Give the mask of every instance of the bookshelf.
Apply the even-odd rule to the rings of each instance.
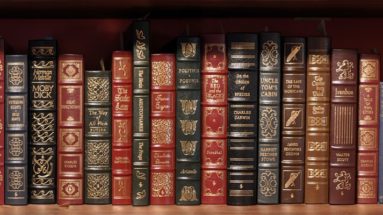
[[[0,6],[0,33],[6,40],[7,48],[6,53],[27,53],[28,40],[51,36],[57,39],[59,43],[59,53],[84,53],[86,69],[98,69],[101,57],[105,60],[107,68],[110,68],[111,51],[121,49],[122,45],[121,33],[129,27],[133,19],[145,16],[150,12],[152,43],[152,53],[159,52],[177,36],[183,34],[188,30],[191,35],[200,35],[210,33],[243,32],[259,32],[266,29],[279,32],[284,36],[318,36],[322,34],[318,26],[323,19],[326,24],[326,32],[332,39],[332,47],[339,48],[354,48],[361,52],[370,52],[373,47],[379,52],[383,51],[382,35],[383,13],[383,2],[372,0],[351,0],[346,3],[342,0],[310,0],[306,1],[298,0],[238,0],[234,1],[218,0],[138,0],[134,1],[118,0],[59,0],[55,1],[37,0],[3,0]],[[353,205],[349,206],[303,205],[262,205],[237,207],[221,205],[206,205],[193,207],[167,206],[134,207],[128,206],[93,206],[89,205],[62,207],[54,205],[0,206],[0,214],[27,214],[31,215],[62,214],[155,214],[267,214],[375,214],[383,210],[383,205]]]
[[[319,205],[303,205],[274,205],[240,206],[213,205],[193,206],[158,206],[140,207],[104,205],[104,206],[89,205],[62,207],[55,205],[45,205],[13,206],[4,206],[0,207],[0,213],[4,214],[23,215],[21,214],[36,215],[46,215],[50,214],[61,215],[65,215],[69,214],[74,215],[92,215],[97,214],[120,215],[142,215],[146,214],[167,215],[176,215],[180,214],[187,215],[193,215],[197,214],[202,215],[206,214],[213,215],[227,215],[231,214],[252,215],[256,214],[269,215],[281,214],[288,215],[300,215],[305,214],[326,215],[330,214],[365,215],[374,215],[379,213],[382,209],[382,205],[357,205],[341,206]]]

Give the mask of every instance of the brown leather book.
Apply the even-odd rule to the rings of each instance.
[[[303,203],[304,199],[304,166],[305,124],[305,112],[306,90],[306,42],[304,37],[286,37],[283,42],[284,46],[283,71],[283,91],[282,124],[281,178],[281,203]]]
[[[379,88],[380,78],[380,55],[363,54],[360,56],[359,67],[359,117],[358,140],[358,160],[357,162],[358,166],[357,189],[357,203],[368,203],[375,204],[377,203],[378,173],[378,157],[379,135],[379,104],[380,92]]]
[[[306,81],[307,85],[306,98],[306,133],[305,188],[305,203],[328,203],[328,162],[329,136],[330,90],[330,39],[325,37],[312,37],[307,40],[308,47],[307,68],[307,77]]]
[[[357,122],[358,116],[357,108],[358,95],[357,97],[358,87],[357,83],[358,77],[358,60],[356,50],[340,49],[335,49],[332,51],[331,66],[331,111],[330,134],[330,160],[329,201],[330,204],[354,204],[356,199],[356,156],[357,134]]]

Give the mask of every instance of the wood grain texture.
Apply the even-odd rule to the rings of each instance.
[[[23,214],[34,215],[94,215],[98,214],[119,215],[144,215],[148,214],[165,215],[176,215],[180,214],[185,215],[200,215],[204,214],[213,215],[228,215],[232,214],[251,215],[257,214],[258,215],[301,215],[306,214],[311,215],[336,215],[340,214],[355,215],[359,214],[368,215],[375,215],[383,212],[383,205],[356,205],[344,206],[320,205],[309,205],[300,204],[296,205],[271,205],[243,206],[210,205],[192,206],[157,206],[141,207],[104,205],[104,206],[89,205],[62,207],[55,205],[31,205],[14,207],[16,206],[0,206],[0,214],[25,215]]]

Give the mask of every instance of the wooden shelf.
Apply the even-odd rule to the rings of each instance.
[[[124,0],[56,0],[52,1],[42,0],[2,0],[0,6],[0,17],[25,18],[35,17],[40,18],[50,18],[54,17],[75,18],[83,17],[92,18],[115,18],[119,17],[130,18],[134,18],[141,17],[150,12],[153,17],[218,17],[230,17],[234,16],[239,17],[258,17],[262,16],[271,17],[279,17],[283,16],[296,17],[314,17],[321,16],[342,17],[346,16],[351,17],[383,17],[383,1],[371,0],[308,0],[304,1],[300,0],[237,0],[233,1],[223,0]]]
[[[299,215],[303,214],[328,215],[374,215],[383,213],[383,205],[347,205],[343,206],[323,205],[267,205],[245,206],[208,205],[194,206],[177,206],[173,205],[169,206],[158,206],[136,207],[129,206],[95,205],[87,205],[63,207],[55,205],[39,205],[17,206],[0,206],[0,214],[5,214],[22,215],[26,214],[31,215],[87,215],[95,215],[99,214],[106,215],[146,215],[150,214],[155,215],[200,215],[204,214],[211,215],[228,215],[232,214],[247,215]]]

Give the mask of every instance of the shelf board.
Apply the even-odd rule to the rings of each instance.
[[[79,18],[83,17],[88,18],[138,18],[150,13],[152,17],[232,17],[258,17],[262,16],[267,17],[322,17],[326,16],[333,17],[383,17],[383,1],[369,0],[330,0],[237,0],[233,1],[223,0],[124,0],[18,0],[2,0],[0,6],[0,17],[19,18]]]
[[[58,215],[93,215],[97,214],[120,215],[145,215],[149,214],[164,215],[193,215],[197,214],[200,215],[204,214],[213,215],[228,215],[232,214],[249,215],[276,215],[299,215],[304,214],[327,215],[337,215],[341,214],[354,215],[368,215],[383,214],[383,205],[379,205],[375,204],[371,205],[354,205],[336,206],[324,204],[322,205],[307,205],[303,204],[293,205],[288,205],[266,205],[244,206],[209,205],[193,206],[177,206],[173,205],[165,206],[151,206],[141,207],[123,206],[101,205],[87,205],[63,207],[55,205],[39,205],[17,206],[0,206],[0,214],[8,214],[19,215],[23,214],[34,215],[49,215],[53,214]]]

